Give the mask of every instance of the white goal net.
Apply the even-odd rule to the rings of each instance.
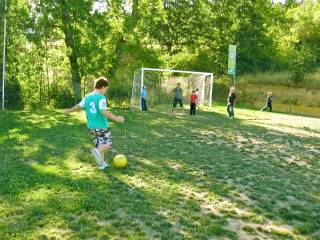
[[[178,70],[166,69],[142,68],[135,70],[134,75],[132,88],[131,105],[130,103],[132,109],[141,109],[141,96],[142,86],[145,86],[147,90],[147,101],[148,107],[155,107],[161,105],[165,105],[172,104],[173,98],[172,91],[180,82],[183,93],[183,101],[186,106],[190,103],[190,96],[193,90],[197,90],[198,98],[198,104],[201,106],[207,106],[211,111],[212,107],[212,100],[213,84],[214,80],[213,73],[205,72],[199,72]]]

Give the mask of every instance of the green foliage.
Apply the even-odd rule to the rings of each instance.
[[[302,2],[302,4],[295,8],[291,10],[290,14],[294,22],[291,29],[293,33],[293,40],[296,45],[301,46],[305,48],[314,54],[316,60],[319,65],[320,63],[320,41],[319,43],[320,35],[319,31],[320,27],[320,19],[319,15],[320,11],[320,1],[307,0]]]
[[[119,102],[128,101],[134,70],[143,67],[176,68],[182,69],[213,72],[219,77],[225,75],[227,66],[228,45],[238,43],[237,74],[256,72],[290,71],[291,77],[287,82],[300,86],[306,73],[319,66],[320,47],[319,36],[320,21],[319,17],[320,5],[319,1],[288,1],[284,4],[276,4],[268,0],[253,1],[249,0],[233,1],[191,1],[133,0],[128,6],[121,1],[109,1],[107,8],[101,5],[102,1],[86,1],[13,0],[8,2],[8,23],[6,80],[13,85],[18,81],[21,88],[20,95],[11,106],[46,106],[52,103],[50,88],[60,84],[65,85],[72,83],[72,93],[78,101],[83,93],[88,92],[88,87],[82,84],[90,77],[107,76],[111,82],[111,95],[113,100]],[[2,21],[4,13],[3,0],[0,4],[0,16]],[[0,27],[1,36],[4,28]],[[99,7],[93,10],[93,6]],[[6,105],[10,100],[6,99]]]
[[[292,56],[290,57],[293,59],[293,63],[291,65],[292,70],[291,73],[292,73],[290,79],[293,85],[295,86],[299,86],[303,80],[306,73],[311,71],[315,68],[316,64],[316,54],[307,46],[303,45],[298,51],[294,51]]]
[[[208,50],[197,50],[192,53],[187,49],[185,49],[173,56],[171,62],[171,67],[174,69],[192,69],[195,71],[212,71],[212,66],[214,65],[214,61],[210,57],[210,51]]]
[[[129,87],[125,87],[120,85],[114,85],[116,86],[111,86],[108,90],[108,97],[115,103],[120,106],[131,97],[131,92]],[[127,102],[127,106],[129,105]]]
[[[20,83],[16,77],[12,77],[10,80],[5,83],[5,105],[10,109],[20,109],[24,107],[23,99],[22,98],[21,87]]]
[[[61,84],[57,83],[53,83],[55,84],[51,84],[50,95],[50,105],[56,108],[66,108],[71,106],[77,103],[74,94],[73,95],[71,88],[66,85]]]

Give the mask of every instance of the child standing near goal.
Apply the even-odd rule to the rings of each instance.
[[[190,102],[190,115],[195,115],[196,108],[198,97],[196,93],[196,91],[192,90],[192,92]]]
[[[233,87],[231,87],[230,90],[227,101],[227,111],[230,118],[234,118],[234,107],[236,99],[235,88]]]
[[[147,111],[147,105],[146,101],[147,95],[147,91],[146,86],[144,86],[142,87],[141,96],[141,110],[143,111]]]
[[[111,131],[109,127],[108,119],[118,122],[123,123],[125,119],[121,116],[117,116],[107,111],[106,98],[104,95],[108,89],[109,83],[107,79],[103,77],[99,77],[95,82],[94,91],[82,99],[82,101],[73,107],[68,109],[64,110],[65,114],[69,114],[82,108],[86,110],[87,123],[87,127],[90,129],[95,147],[91,149],[91,152],[96,161],[98,165],[99,169],[104,169],[109,166],[105,161],[104,156],[105,152],[111,149],[112,145],[111,136]]]
[[[182,92],[181,85],[180,83],[177,83],[177,87],[172,90],[172,91],[174,94],[173,105],[172,109],[172,113],[173,113],[175,108],[176,108],[178,102],[180,105],[180,107],[182,111],[183,114],[184,112],[184,111],[182,99],[182,94],[183,96]]]

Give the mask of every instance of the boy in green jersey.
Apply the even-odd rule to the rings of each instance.
[[[107,79],[103,77],[99,77],[95,82],[94,91],[83,98],[81,102],[71,108],[64,110],[65,114],[69,114],[82,108],[85,109],[87,120],[87,126],[91,131],[92,136],[95,147],[90,150],[95,159],[98,165],[99,169],[103,169],[109,166],[104,159],[104,153],[111,149],[112,145],[111,136],[111,131],[109,127],[108,119],[118,122],[123,123],[125,119],[121,116],[117,116],[107,111],[106,98],[104,95],[108,89],[109,83]]]

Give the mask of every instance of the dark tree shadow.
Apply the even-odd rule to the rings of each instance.
[[[37,234],[45,240],[46,235],[39,232],[55,222],[60,224],[74,239],[86,239],[91,238],[104,239],[119,237],[123,239],[143,236],[147,239],[209,239],[220,238],[237,239],[237,232],[229,226],[230,220],[261,224],[261,229],[253,229],[274,239],[291,239],[292,235],[264,231],[263,225],[270,221],[291,227],[293,232],[319,239],[318,234],[320,214],[318,200],[320,185],[319,176],[319,162],[316,154],[319,149],[319,138],[306,138],[274,131],[277,135],[268,134],[268,128],[251,125],[238,119],[229,119],[222,114],[201,112],[193,118],[188,116],[177,116],[165,113],[132,113],[128,111],[120,111],[126,118],[126,124],[113,128],[114,144],[114,151],[109,154],[109,158],[118,153],[126,154],[129,159],[128,169],[119,170],[111,168],[104,173],[94,170],[94,163],[88,151],[91,145],[84,122],[75,117],[65,117],[58,111],[49,111],[44,113],[10,112],[0,116],[0,122],[6,122],[6,126],[1,129],[1,146],[0,189],[2,205],[12,208],[4,224],[0,224],[0,230],[5,237],[14,234],[21,238]],[[68,161],[76,161],[92,173],[83,176],[75,170],[70,168]],[[219,207],[218,202],[230,202],[230,209],[226,206]],[[29,195],[40,195],[39,199],[25,199]],[[249,215],[239,214],[235,209],[246,211]],[[47,168],[54,167],[54,172],[43,171]],[[141,179],[141,184],[137,183],[137,178]],[[40,191],[44,191],[43,199]]]

